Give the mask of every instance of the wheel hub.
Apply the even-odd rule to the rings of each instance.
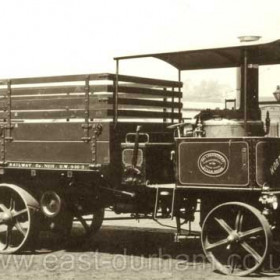
[[[1,216],[0,216],[3,222],[7,222],[6,223],[12,220],[13,218],[11,211],[7,211],[3,212]]]
[[[236,231],[232,231],[229,235],[227,239],[230,243],[237,242],[239,241],[239,236],[237,232]]]

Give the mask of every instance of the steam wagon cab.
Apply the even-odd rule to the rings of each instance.
[[[174,130],[175,140],[175,184],[171,201],[172,215],[176,217],[177,222],[178,238],[182,234],[181,225],[194,219],[197,202],[200,202],[200,221],[202,228],[201,240],[204,251],[210,262],[214,264],[217,269],[226,274],[245,275],[257,270],[263,263],[269,251],[271,244],[275,245],[279,235],[279,209],[278,205],[280,180],[280,142],[279,137],[270,137],[270,121],[269,112],[266,113],[266,119],[262,120],[259,105],[259,68],[264,65],[280,64],[280,40],[265,44],[246,44],[232,47],[176,52],[152,54],[138,56],[117,58],[118,62],[124,59],[151,57],[163,60],[178,69],[180,82],[181,71],[194,70],[236,68],[238,87],[239,91],[235,99],[225,100],[225,108],[212,110],[208,109],[201,111],[193,120],[172,124],[168,127]],[[228,108],[231,102],[233,107]]]

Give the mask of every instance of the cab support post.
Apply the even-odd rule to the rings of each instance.
[[[114,127],[116,127],[118,119],[118,91],[119,73],[119,61],[120,60],[116,59],[116,75],[114,81],[114,95],[113,110],[114,114],[113,119]]]
[[[247,111],[247,74],[248,60],[247,51],[245,48],[244,52],[243,65],[243,76],[244,82],[243,87],[243,91],[244,113],[244,122],[245,134],[246,136],[248,135],[248,131],[247,118],[248,120]]]
[[[182,86],[181,81],[181,70],[178,70],[178,82],[180,83],[179,88],[180,93],[181,91]],[[182,122],[181,107],[179,109],[179,123]],[[179,99],[179,103],[181,103],[181,96]]]

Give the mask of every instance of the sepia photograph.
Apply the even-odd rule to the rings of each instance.
[[[280,18],[280,1],[275,0],[59,0],[0,0],[0,264],[0,280],[12,279],[25,280],[78,280],[101,279],[109,280],[204,279],[278,279],[280,275]]]

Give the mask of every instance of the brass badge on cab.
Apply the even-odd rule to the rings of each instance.
[[[227,170],[229,165],[227,157],[222,153],[217,151],[211,150],[213,151],[208,151],[204,153],[199,157],[198,162],[198,166],[201,172],[207,176],[216,177],[223,175]]]

